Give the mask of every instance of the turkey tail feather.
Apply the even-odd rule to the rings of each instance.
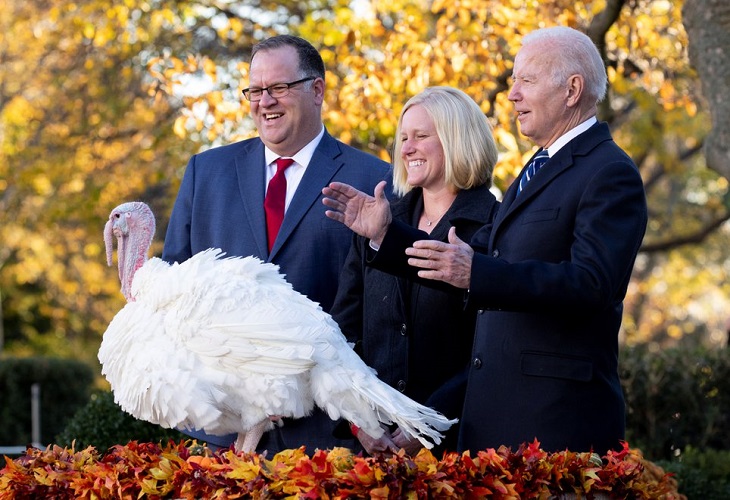
[[[356,425],[370,436],[377,438],[383,433],[380,423],[390,424],[395,423],[404,431],[416,438],[427,448],[431,449],[434,443],[439,444],[445,431],[459,420],[449,419],[439,412],[415,401],[379,379],[373,370],[366,365],[353,350],[340,349],[339,355],[348,358],[335,366],[331,365],[325,371],[319,366],[312,370],[313,394],[316,402],[334,420],[343,418]]]

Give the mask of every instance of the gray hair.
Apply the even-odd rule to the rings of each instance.
[[[602,101],[606,94],[607,82],[606,68],[599,52],[592,40],[585,34],[572,28],[560,26],[555,26],[536,30],[525,35],[522,40],[522,46],[524,47],[537,42],[541,43],[546,55],[550,59],[553,81],[557,84],[563,86],[570,75],[579,74],[584,77],[586,94],[597,102]]]

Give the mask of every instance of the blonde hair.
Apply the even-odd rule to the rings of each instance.
[[[416,105],[422,105],[433,121],[444,152],[445,164],[445,182],[456,190],[464,190],[491,183],[493,168],[497,161],[498,153],[491,126],[476,102],[461,90],[444,86],[437,86],[427,88],[407,101],[399,117],[395,139],[393,157],[393,185],[395,193],[400,196],[410,191],[414,187],[407,183],[407,171],[401,155],[402,141],[401,133],[403,116],[407,110]]]

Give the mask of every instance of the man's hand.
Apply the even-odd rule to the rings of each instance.
[[[406,249],[406,254],[412,258],[408,258],[408,264],[421,269],[418,273],[418,277],[443,281],[458,288],[466,289],[470,287],[471,268],[474,251],[468,244],[458,238],[454,226],[449,229],[448,243],[432,240],[420,240],[415,242],[412,247]]]
[[[383,425],[384,433],[380,438],[373,438],[359,428],[355,437],[359,440],[366,452],[370,455],[374,455],[382,453],[390,454],[391,453],[397,453],[399,448],[392,440],[389,430]]]
[[[386,182],[382,180],[375,188],[373,197],[347,184],[334,182],[321,190],[324,195],[323,204],[329,208],[325,213],[327,217],[342,223],[356,233],[369,239],[379,246],[382,242],[388,227],[392,220],[389,203],[384,193]]]
[[[423,448],[423,444],[416,438],[411,436],[399,427],[393,432],[392,437],[393,442],[400,448],[404,449],[406,453],[412,457],[418,454],[419,451]]]

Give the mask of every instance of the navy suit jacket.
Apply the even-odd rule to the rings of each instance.
[[[599,123],[569,142],[554,155],[518,195],[516,181],[506,193],[492,226],[476,233],[471,242],[475,250],[468,304],[479,309],[459,442],[460,450],[477,450],[505,445],[516,447],[537,438],[546,450],[596,451],[601,454],[618,447],[624,436],[625,407],[618,372],[618,334],[622,316],[622,305],[634,263],[647,225],[647,209],[642,180],[632,160],[615,144],[605,123]]]
[[[325,311],[329,311],[337,290],[338,279],[351,243],[351,232],[345,225],[325,217],[326,208],[322,203],[322,188],[334,181],[346,183],[371,194],[378,182],[388,177],[389,165],[373,156],[355,149],[336,140],[325,131],[288,208],[272,251],[268,253],[264,211],[265,181],[265,159],[263,142],[256,138],[209,150],[190,158],[172,213],[166,235],[162,258],[169,262],[181,262],[207,248],[220,248],[230,256],[255,256],[267,262],[275,263],[295,289],[320,304]],[[273,452],[306,445],[310,451],[352,444],[332,438],[334,423],[318,411],[315,416],[295,421],[287,420],[284,426],[266,434],[258,447]],[[199,436],[215,445],[228,447],[235,439],[234,435],[222,437]]]

